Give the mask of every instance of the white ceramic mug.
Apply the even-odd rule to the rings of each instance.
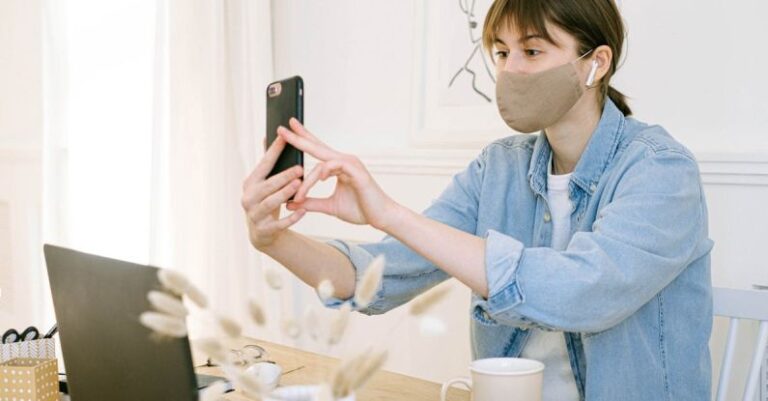
[[[542,401],[542,387],[544,364],[535,360],[519,358],[489,358],[476,360],[471,363],[469,368],[471,375],[471,379],[467,377],[460,377],[454,378],[444,383],[441,390],[441,401],[446,401],[446,395],[449,388],[455,384],[462,384],[470,391],[472,401]]]

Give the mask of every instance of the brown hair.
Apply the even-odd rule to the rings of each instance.
[[[484,47],[491,55],[498,31],[503,24],[513,24],[521,34],[536,34],[553,43],[555,43],[546,29],[546,23],[550,22],[574,37],[579,44],[579,56],[603,44],[611,48],[613,55],[610,68],[600,83],[600,106],[604,105],[605,98],[609,97],[625,116],[631,115],[631,110],[623,94],[610,85],[610,79],[616,71],[622,50],[625,32],[623,22],[614,0],[495,0],[487,14],[484,25],[482,37]]]

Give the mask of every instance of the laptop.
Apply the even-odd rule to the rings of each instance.
[[[152,401],[192,401],[198,399],[198,390],[220,378],[202,375],[195,376],[188,338],[168,338],[158,341],[151,337],[152,332],[139,322],[140,313],[152,309],[147,298],[148,291],[163,289],[157,277],[157,268],[84,253],[65,248],[46,244],[44,250],[67,376],[67,389],[73,401],[135,400]]]

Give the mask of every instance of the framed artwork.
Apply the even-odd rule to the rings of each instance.
[[[416,33],[418,40],[414,47],[414,85],[411,142],[417,148],[479,148],[498,138],[514,134],[504,123],[498,113],[495,98],[495,66],[491,57],[482,47],[482,29],[486,14],[494,0],[416,1]]]

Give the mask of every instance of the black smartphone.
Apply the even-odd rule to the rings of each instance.
[[[289,129],[289,119],[295,118],[303,124],[303,80],[299,75],[269,84],[266,91],[267,117],[267,149],[277,137],[277,128],[281,125]],[[297,165],[303,166],[303,152],[287,143],[267,178]]]

